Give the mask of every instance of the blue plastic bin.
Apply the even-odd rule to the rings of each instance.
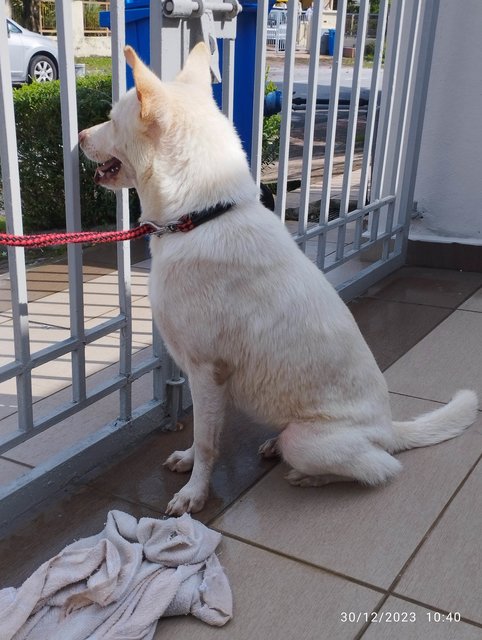
[[[233,120],[249,160],[251,153],[252,139],[252,117],[253,111],[256,32],[257,2],[240,0],[244,10],[237,16],[237,35],[235,43],[234,98]],[[125,16],[126,28],[126,43],[133,47],[147,65],[150,61],[149,0],[126,0]],[[100,12],[100,26],[110,27],[110,12]],[[213,90],[216,101],[221,106],[222,89],[220,84],[214,84]],[[127,68],[127,88],[133,87],[133,79],[131,69]],[[222,53],[223,43],[222,39],[218,39],[219,57],[222,65]],[[270,0],[269,7],[273,4],[275,0]]]
[[[250,161],[252,145],[252,127],[254,92],[254,81],[256,37],[257,2],[251,2],[240,0],[243,10],[237,17],[237,33],[235,43],[234,84],[234,95],[233,118],[234,124],[239,135],[248,158]],[[222,83],[212,85],[215,99],[220,107],[222,103]],[[223,39],[218,39],[220,66],[222,72]]]
[[[333,56],[334,54],[335,42],[336,30],[334,29],[329,29],[328,32],[328,55]]]

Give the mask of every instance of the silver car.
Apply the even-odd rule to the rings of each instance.
[[[56,43],[46,37],[28,30],[7,18],[7,23],[12,82],[21,83],[35,81],[44,82],[58,79],[58,52]]]

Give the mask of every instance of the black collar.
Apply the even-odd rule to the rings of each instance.
[[[227,203],[218,203],[211,207],[201,210],[185,214],[175,221],[167,223],[161,225],[155,222],[149,221],[145,223],[152,226],[154,230],[151,235],[161,236],[170,233],[181,232],[185,233],[219,216],[233,208],[235,203],[231,202]]]

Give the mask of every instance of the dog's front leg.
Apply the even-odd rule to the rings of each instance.
[[[226,400],[225,384],[218,384],[213,373],[213,367],[206,366],[189,372],[189,378],[193,402],[194,424],[194,443],[192,448],[188,451],[194,458],[192,473],[190,480],[173,498],[169,503],[165,513],[169,515],[181,515],[186,512],[196,512],[202,509],[207,498],[212,468],[217,455],[218,441],[224,419]]]

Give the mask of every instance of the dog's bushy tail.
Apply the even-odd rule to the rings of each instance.
[[[477,416],[478,400],[476,393],[471,390],[459,390],[448,404],[431,412],[422,415],[410,421],[402,422],[393,422],[395,440],[389,452],[394,453],[404,450],[431,445],[456,437],[474,422]]]

